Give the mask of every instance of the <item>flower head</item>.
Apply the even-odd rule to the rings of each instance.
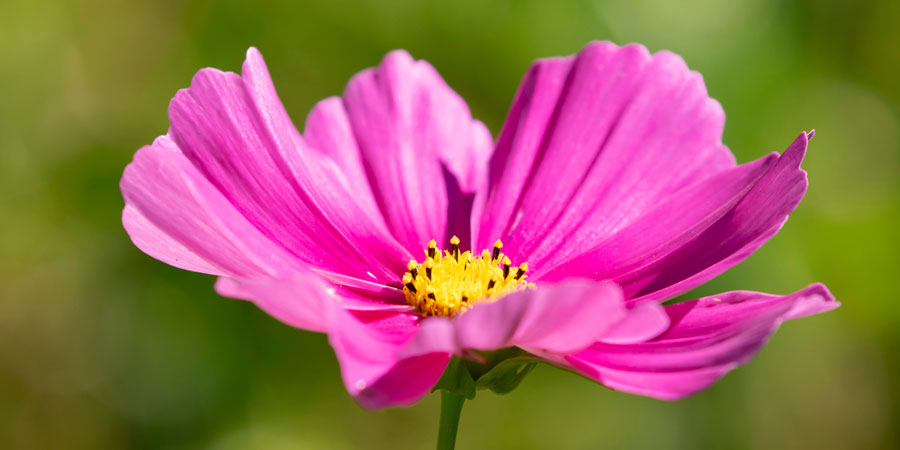
[[[720,140],[725,117],[719,104],[708,96],[701,78],[671,52],[649,53],[643,46],[594,42],[574,56],[536,61],[525,75],[497,141],[429,64],[400,51],[390,52],[378,67],[354,75],[342,96],[322,100],[310,111],[301,134],[281,106],[259,51],[250,48],[241,75],[205,68],[169,104],[170,132],[138,151],[120,181],[126,204],[122,222],[135,244],[149,255],[180,268],[217,275],[216,291],[226,296],[250,300],[276,318],[295,327],[326,333],[337,355],[347,390],[367,407],[409,405],[425,395],[438,381],[452,355],[483,362],[484,352],[512,347],[618,390],[665,399],[678,399],[703,389],[752,356],[783,321],[832,309],[839,305],[823,285],[815,284],[785,297],[739,290],[667,306],[662,303],[712,278],[749,256],[780,229],[808,187],[805,172],[799,168],[812,134],[803,133],[785,150],[739,166]]]

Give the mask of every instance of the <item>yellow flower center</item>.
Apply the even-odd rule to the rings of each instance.
[[[481,256],[477,258],[469,251],[460,253],[459,244],[460,240],[455,236],[450,239],[450,249],[443,251],[437,249],[435,240],[430,241],[425,252],[426,258],[421,264],[414,260],[408,263],[409,272],[403,274],[402,281],[406,301],[424,316],[433,316],[437,315],[450,317],[463,312],[475,304],[495,301],[506,294],[528,288],[534,288],[534,284],[526,282],[527,263],[523,263],[517,267],[512,267],[510,259],[501,252],[502,244],[500,240],[496,241],[492,252],[487,250],[482,251]]]

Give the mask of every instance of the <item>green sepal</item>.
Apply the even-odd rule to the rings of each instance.
[[[506,394],[514,390],[537,365],[540,359],[516,347],[510,347],[488,352],[472,352],[467,358],[453,357],[450,361],[442,376],[430,392],[444,390],[464,397],[470,400],[474,399],[477,390],[488,389],[497,394]]]
[[[488,372],[480,376],[475,383],[476,388],[481,389],[489,389],[497,394],[507,394],[516,388],[533,369],[537,366],[537,362],[532,357],[513,357],[515,358],[506,359],[493,366]]]
[[[445,390],[462,396],[470,400],[474,399],[476,394],[476,387],[475,382],[465,362],[457,357],[453,357],[450,361],[442,376],[433,388],[431,392],[439,390]]]

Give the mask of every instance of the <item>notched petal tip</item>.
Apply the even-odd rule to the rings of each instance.
[[[621,52],[632,53],[644,59],[648,59],[651,57],[651,53],[645,45],[636,42],[628,43],[624,45],[620,46],[611,41],[591,41],[583,47],[579,53],[610,52]]]

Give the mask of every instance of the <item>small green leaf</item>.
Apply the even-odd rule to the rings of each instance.
[[[465,363],[457,357],[453,357],[449,363],[442,376],[432,390],[432,392],[439,390],[445,390],[462,396],[470,400],[474,399],[476,394],[475,382]]]
[[[486,373],[480,376],[475,383],[475,386],[480,389],[489,389],[497,394],[505,394],[510,392],[515,389],[537,364],[534,358],[527,357],[514,357],[516,358],[505,359],[494,366]]]

